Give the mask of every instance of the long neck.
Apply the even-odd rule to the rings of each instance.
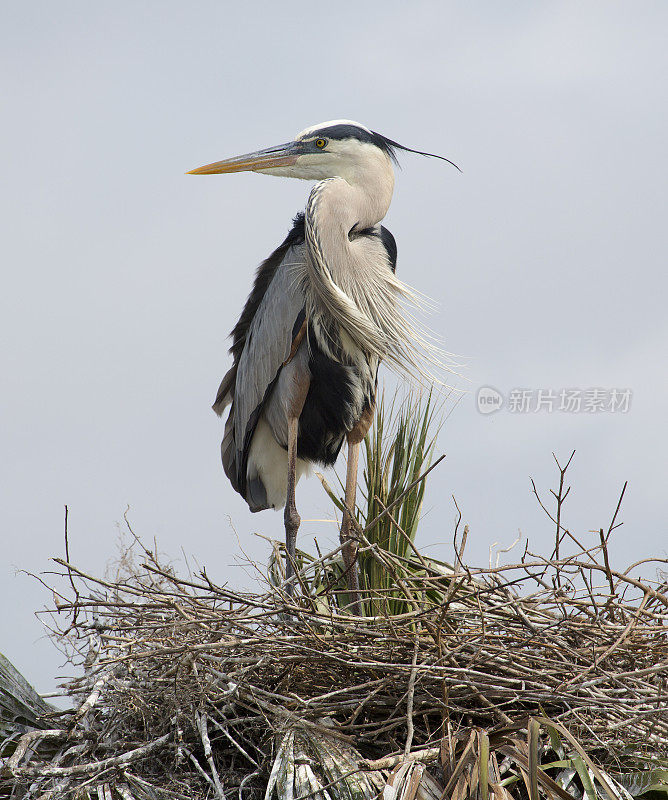
[[[322,181],[313,188],[307,204],[305,226],[307,253],[305,268],[305,287],[307,299],[307,313],[314,319],[320,318],[325,323],[333,322],[352,340],[358,351],[380,358],[387,358],[403,371],[416,364],[415,349],[416,332],[402,314],[398,301],[399,296],[410,297],[412,293],[393,274],[384,248],[378,236],[355,236],[355,231],[362,231],[378,224],[386,214],[391,200],[394,181],[393,173],[389,164],[385,170],[358,181],[336,177]]]
[[[394,185],[394,175],[391,163],[385,154],[378,153],[361,164],[347,170],[345,176],[327,179],[316,184],[309,197],[306,210],[306,221],[308,246],[314,261],[323,265],[329,272],[333,280],[343,289],[352,280],[364,280],[365,267],[360,247],[354,237],[355,231],[361,231],[376,225],[384,218],[390,206]]]
[[[311,192],[306,209],[306,221],[308,246],[313,259],[325,266],[336,283],[342,288],[352,280],[364,279],[365,266],[361,259],[360,247],[355,233],[374,226],[385,217],[391,196],[381,202],[359,187],[350,185],[343,178],[333,178],[318,183]]]
[[[393,274],[385,249],[378,236],[355,236],[355,232],[361,232],[378,224],[384,217],[390,205],[394,184],[394,174],[388,158],[356,167],[344,176],[323,180],[314,187],[308,200],[305,219],[306,257],[300,272],[305,293],[307,315],[314,321],[321,320],[329,331],[333,322],[351,341],[360,356],[388,360],[399,373],[421,380],[435,380],[424,361],[439,370],[443,368],[442,354],[428,340],[410,316],[402,311],[400,298],[415,309],[420,303],[418,295]]]

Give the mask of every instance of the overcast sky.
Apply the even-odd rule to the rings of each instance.
[[[530,475],[544,488],[554,485],[553,451],[563,460],[576,448],[565,522],[585,537],[608,522],[625,479],[629,485],[612,551],[618,564],[666,551],[667,246],[668,6],[665,2],[367,2],[310,3],[42,2],[4,0],[0,8],[0,141],[2,149],[0,334],[0,509],[2,529],[0,648],[43,692],[53,689],[61,660],[32,614],[51,599],[39,583],[16,570],[43,571],[63,549],[63,505],[69,504],[71,558],[85,569],[100,572],[116,551],[117,527],[128,504],[134,529],[177,560],[182,547],[216,579],[248,587],[250,579],[240,566],[240,542],[251,557],[263,562],[269,546],[253,532],[282,537],[282,514],[252,515],[226,482],[218,459],[222,425],[209,408],[228,362],[226,338],[248,293],[256,265],[282,240],[294,213],[303,207],[309,184],[252,174],[201,178],[183,175],[192,167],[287,140],[309,124],[340,117],[355,119],[410,147],[442,153],[463,167],[463,175],[441,162],[404,154],[387,223],[398,239],[400,277],[439,301],[430,325],[466,365],[459,386],[468,392],[448,417],[438,447],[448,455],[429,487],[420,539],[431,555],[450,558],[455,496],[470,527],[469,558],[486,564],[492,542],[511,543],[520,529],[536,549],[548,549],[554,532],[531,496]],[[315,478],[299,485],[300,545],[335,541],[330,503]],[[631,390],[628,410],[560,412],[560,390],[588,391]],[[480,415],[475,398],[481,386],[494,387],[506,400],[501,411]],[[509,398],[515,388],[534,406],[542,389],[543,409],[522,411]]]

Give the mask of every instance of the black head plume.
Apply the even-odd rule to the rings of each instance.
[[[446,157],[431,153],[410,148],[402,145],[376,132],[371,131],[377,145],[387,153],[396,164],[399,164],[398,159],[396,154],[396,150],[400,150],[438,159],[443,160],[455,167],[461,174],[462,170],[456,164]]]

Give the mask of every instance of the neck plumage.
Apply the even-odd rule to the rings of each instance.
[[[429,347],[420,333],[402,311],[399,299],[403,298],[414,304],[418,301],[415,293],[395,277],[387,254],[379,236],[355,235],[375,226],[384,218],[390,204],[394,182],[393,173],[389,165],[387,170],[366,183],[348,181],[342,178],[330,178],[317,183],[309,197],[306,210],[305,229],[307,254],[304,281],[308,315],[313,320],[320,320],[328,330],[332,322],[351,340],[355,350],[366,358],[387,359],[399,372],[420,378],[426,375],[421,364]]]

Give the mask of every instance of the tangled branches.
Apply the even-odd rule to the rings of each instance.
[[[338,550],[317,559],[302,557],[298,578],[299,592],[291,599],[278,582],[253,595],[213,584],[205,571],[182,578],[144,546],[139,562],[112,579],[97,578],[58,558],[71,593],[57,592],[53,619],[62,625],[55,633],[84,674],[68,686],[76,707],[50,716],[48,729],[25,734],[4,762],[0,791],[14,797],[184,798],[286,796],[280,786],[303,775],[301,798],[336,796],[335,786],[354,775],[359,797],[370,797],[402,776],[423,786],[426,796],[453,793],[467,774],[504,798],[503,777],[515,769],[527,780],[527,798],[558,785],[535,765],[542,749],[559,747],[537,731],[538,719],[578,741],[587,755],[614,772],[628,768],[629,757],[668,757],[666,678],[668,671],[668,586],[657,565],[642,563],[643,572],[657,571],[653,578],[640,578],[638,563],[622,571],[612,567],[606,547],[615,519],[593,547],[585,547],[557,521],[559,551],[546,558],[526,550],[516,563],[477,569],[464,564],[464,536],[457,543],[454,568],[414,551],[400,557],[380,548],[360,525],[356,531],[361,557],[375,559],[393,578],[404,610],[384,614],[384,592],[365,597],[375,616],[356,617],[346,613]],[[462,767],[474,752],[480,760],[474,774]],[[440,780],[425,767],[440,760],[443,771]]]

